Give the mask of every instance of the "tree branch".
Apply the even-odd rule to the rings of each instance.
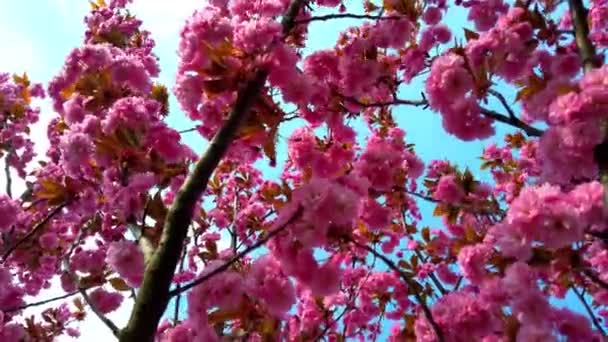
[[[480,112],[485,116],[491,118],[496,121],[502,122],[523,130],[528,136],[533,136],[538,137],[542,135],[544,131],[529,125],[517,118],[502,95],[497,93],[501,102],[510,114],[508,116],[482,107],[480,107]],[[348,97],[345,97],[345,99],[363,107],[382,107],[394,105],[408,105],[426,108],[428,105],[428,101],[424,98],[420,100],[412,100],[394,99],[393,101],[377,102],[366,104],[361,102],[356,99]]]
[[[141,287],[127,326],[123,330],[120,335],[120,342],[135,341],[147,342],[153,341],[158,323],[168,304],[170,297],[169,292],[175,270],[180,258],[183,246],[197,201],[206,188],[209,178],[228,149],[241,124],[251,109],[265,83],[268,74],[266,70],[258,70],[250,81],[245,83],[238,93],[236,101],[226,121],[216,134],[210,143],[208,149],[195,165],[194,169],[179,190],[166,218],[160,242],[146,269]],[[296,17],[304,5],[305,0],[292,0],[282,20],[283,33],[288,34],[294,26]]]
[[[11,308],[4,310],[2,310],[6,313],[12,312],[19,311],[32,307],[43,305],[59,300],[65,299],[78,294],[81,293],[77,290],[73,291],[65,294],[36,302],[34,302],[28,303],[18,307]]]
[[[513,120],[517,120],[517,118],[513,110],[506,100],[504,96],[499,92],[493,89],[488,89],[488,93],[492,94],[495,98],[496,97],[508,113],[509,117]]]
[[[168,294],[172,297],[188,290],[206,281],[231,267],[232,265],[240,260],[245,256],[264,245],[275,236],[284,230],[301,216],[303,209],[299,207],[298,209],[291,218],[277,228],[271,231],[265,236],[261,238],[255,243],[235,255],[223,264],[212,271],[195,280],[188,284],[184,285],[179,288],[172,291]]]
[[[305,19],[299,20],[294,23],[297,25],[307,23],[315,21],[326,21],[334,19],[361,19],[384,20],[395,20],[404,19],[404,16],[393,16],[371,15],[362,14],[344,13],[339,13],[337,14],[331,14],[319,16],[312,17]]]
[[[120,330],[113,321],[106,317],[97,307],[97,305],[92,302],[87,292],[87,289],[78,285],[78,291],[82,296],[85,301],[89,306],[93,312],[112,332],[114,336],[119,337]],[[76,275],[76,279],[78,278]]]
[[[12,253],[15,250],[22,244],[28,240],[40,230],[49,220],[63,209],[68,203],[66,202],[61,204],[56,207],[39,222],[35,225],[33,229],[13,245],[5,251],[2,257],[2,263],[4,263]]]
[[[589,306],[581,292],[580,294],[574,286],[572,288],[573,291],[585,308],[589,316],[597,330],[602,334],[602,336],[606,337],[606,333],[603,329],[597,318],[593,312],[593,311]]]
[[[181,134],[197,131],[198,129],[198,125],[197,127],[193,127],[191,128],[178,131],[179,134]]]
[[[428,106],[428,102],[424,99],[414,100],[394,99],[393,101],[377,102],[368,103],[364,103],[352,97],[343,97],[348,101],[352,102],[359,106],[364,107],[384,107],[394,105],[409,105],[417,107],[420,106]]]
[[[4,159],[5,164],[4,168],[6,181],[6,192],[9,198],[12,198],[12,178],[10,173],[10,169],[9,158],[11,151],[9,150],[5,157],[5,161]]]
[[[480,112],[485,116],[493,119],[496,121],[502,122],[523,130],[528,136],[540,137],[543,133],[543,131],[539,129],[529,125],[517,118],[504,115],[495,111],[480,107]]]
[[[415,288],[414,284],[408,276],[395,265],[392,261],[382,254],[379,253],[372,248],[364,244],[358,242],[351,238],[351,242],[358,247],[366,250],[383,261],[390,269],[398,274],[404,281],[412,291],[416,299],[420,305],[423,311],[425,317],[430,324],[435,333],[439,342],[444,342],[445,340],[440,328],[434,319],[430,310],[419,293],[413,289]]]
[[[584,6],[582,0],[568,0],[569,7],[575,34],[575,38],[576,42],[582,62],[584,71],[587,72],[593,69],[597,66],[596,53],[595,48],[589,38],[589,27],[587,21],[587,10]]]

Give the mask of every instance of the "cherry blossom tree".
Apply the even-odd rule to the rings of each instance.
[[[83,44],[68,53],[65,64],[48,85],[35,84],[25,75],[0,74],[0,156],[5,163],[6,189],[0,197],[0,341],[48,341],[64,335],[79,337],[79,321],[99,318],[120,341],[331,341],[387,339],[391,341],[603,341],[606,337],[608,310],[608,161],[608,72],[603,53],[608,44],[608,2],[604,0],[529,0],[516,2],[469,0],[362,0],[364,12],[351,12],[351,4],[338,0],[208,0],[183,24],[178,47],[178,71],[174,86],[159,84],[153,37],[127,9],[129,0],[97,0],[87,17]],[[449,160],[422,160],[393,116],[395,107],[416,106],[442,118],[443,130],[464,141],[484,140],[482,170],[462,169]],[[360,23],[342,32],[333,47],[308,53],[308,27],[314,21],[353,19]],[[51,143],[45,155],[35,155],[31,128],[42,115],[31,99],[46,97],[52,102],[54,114],[46,132]],[[176,96],[183,113],[197,125],[189,131],[177,131],[167,123],[170,92]],[[106,317],[129,297],[135,300],[127,326],[122,327]],[[425,228],[420,202],[429,202],[444,224],[438,229]],[[210,142],[200,157],[182,141],[181,134],[199,134]],[[282,123],[298,121],[298,127],[287,139],[287,157],[277,153]],[[456,7],[467,11],[470,28],[447,26],[447,18]],[[582,314],[554,304],[569,293],[579,300]],[[64,294],[51,298],[39,298],[52,281],[59,281]],[[28,186],[23,194],[13,194],[12,171]],[[41,305],[48,307],[39,315],[26,317],[22,310]],[[281,170],[280,177],[266,177],[262,163]],[[502,137],[494,129],[501,124],[513,130]],[[492,182],[480,181],[480,172],[490,173]],[[422,92],[411,85],[419,79],[425,84]]]

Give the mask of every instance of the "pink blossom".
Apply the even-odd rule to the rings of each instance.
[[[109,292],[101,288],[98,288],[90,292],[89,296],[93,305],[95,305],[98,310],[103,313],[107,313],[112,312],[118,309],[123,301],[123,297],[121,294],[114,292]]]
[[[579,121],[565,126],[556,126],[552,127],[542,135],[539,145],[539,155],[544,180],[560,183],[568,183],[573,179],[590,178],[594,177],[597,172],[597,167],[593,158],[593,149],[601,140],[601,136],[599,128],[597,124],[591,121],[583,122]]]
[[[135,243],[127,241],[112,242],[107,250],[106,262],[126,281],[129,286],[138,287],[141,283],[143,279],[144,263],[144,257],[140,249]]]
[[[248,281],[248,286],[253,295],[263,301],[271,313],[280,317],[287,312],[295,302],[295,290],[289,278],[281,272],[280,264],[272,255],[266,255],[257,259],[252,266]]]
[[[457,203],[461,201],[465,196],[464,190],[462,188],[457,182],[457,178],[453,175],[445,175],[440,178],[434,191],[433,195],[437,200],[442,201],[448,203]]]
[[[423,18],[424,22],[428,25],[433,25],[438,24],[442,17],[442,15],[441,11],[438,7],[430,6],[429,5],[423,14]]]
[[[41,247],[45,249],[52,249],[56,248],[59,244],[59,240],[58,236],[54,233],[53,232],[49,232],[44,234],[40,236],[39,241]]]
[[[86,166],[94,150],[93,142],[91,140],[90,136],[83,133],[78,133],[74,132],[64,137],[61,142],[61,148],[63,152],[63,164],[67,172],[73,175],[77,176],[81,167]]]
[[[260,18],[240,22],[235,26],[234,33],[234,44],[248,52],[262,51],[269,46],[269,44],[279,37],[281,30],[281,24],[270,18]]]
[[[236,309],[242,301],[242,297],[245,291],[245,284],[241,275],[233,271],[226,271],[217,275],[206,282],[194,288],[189,295],[189,303],[194,303],[202,308],[209,308],[218,307],[221,309]],[[221,265],[223,262],[219,260],[209,263],[198,277],[205,275]]]
[[[84,103],[85,99],[83,96],[77,95],[66,101],[63,105],[64,116],[66,123],[71,124],[80,122],[84,119],[85,115]]]
[[[476,285],[481,284],[487,274],[485,267],[488,260],[491,255],[491,248],[483,243],[471,246],[466,246],[459,251],[458,258],[458,263],[462,271],[462,273],[471,283]]]
[[[361,216],[362,220],[368,224],[373,230],[382,230],[390,224],[391,214],[391,210],[381,205],[375,200],[368,199],[368,200],[364,202],[364,205],[361,209]]]
[[[458,291],[446,295],[440,298],[438,302],[432,307],[432,314],[434,319],[445,336],[449,336],[451,340],[458,341],[471,339],[482,340],[486,337],[492,336],[495,332],[500,331],[502,326],[500,310],[473,293]],[[424,316],[420,314],[415,324],[416,337],[418,341],[436,341],[435,333]]]
[[[9,230],[17,221],[19,213],[21,212],[21,208],[19,207],[18,203],[14,201],[9,197],[5,195],[0,195],[0,232],[5,232]]]

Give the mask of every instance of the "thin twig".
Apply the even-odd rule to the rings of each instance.
[[[12,198],[12,178],[10,173],[10,169],[9,158],[11,153],[10,149],[5,157],[5,167],[4,167],[6,182],[6,192],[9,198]]]
[[[362,14],[344,13],[340,13],[336,14],[332,14],[317,16],[312,17],[295,21],[297,25],[311,22],[316,21],[326,21],[336,19],[360,19],[383,20],[397,20],[406,18],[401,16],[393,16],[371,15]]]
[[[232,222],[233,222],[230,229],[229,228],[229,232],[231,236],[231,249],[233,253],[237,253],[238,250],[237,245],[238,241],[236,230],[236,223],[238,211],[238,193],[239,192],[235,193],[235,197],[233,203],[233,213]]]
[[[198,129],[198,127],[193,127],[191,128],[178,131],[179,134],[181,134],[197,131]]]
[[[2,259],[2,263],[4,263],[12,253],[15,250],[22,244],[28,240],[34,235],[54,216],[58,213],[66,206],[67,206],[68,202],[64,202],[56,207],[39,222],[34,226],[32,230],[19,240],[13,245],[3,254]]]
[[[324,336],[334,324],[338,323],[338,322],[349,310],[353,308],[356,303],[359,293],[361,289],[372,273],[370,269],[366,274],[365,278],[360,281],[354,292],[349,298],[349,300],[341,314],[340,314],[335,318],[326,324],[325,328],[319,333],[314,341],[315,341]],[[346,333],[346,327],[347,323],[344,321],[344,331],[343,335],[347,334]],[[374,262],[376,258],[374,255]],[[350,308],[349,305],[353,305]]]
[[[499,92],[493,89],[488,89],[488,93],[492,94],[495,98],[496,97],[508,113],[509,117],[513,120],[517,120],[517,118],[513,110],[506,100],[504,96]]]
[[[71,292],[58,296],[43,300],[37,302],[33,302],[25,304],[21,306],[7,309],[3,310],[5,313],[19,311],[32,307],[44,305],[52,302],[68,298],[75,295],[81,293],[77,290]]]
[[[372,248],[353,239],[349,240],[355,245],[361,248],[366,250],[376,256],[385,263],[388,267],[399,275],[404,281],[412,291],[416,299],[420,305],[427,320],[430,324],[436,335],[439,342],[444,342],[445,340],[440,328],[434,319],[431,312],[429,308],[424,301],[422,297],[419,292],[414,290],[415,288],[414,284],[408,276],[395,265],[392,261],[382,254],[379,253]]]
[[[174,315],[174,324],[177,324],[179,320],[179,313],[180,309],[181,295],[178,295],[175,302]],[[179,267],[179,273],[183,272],[184,267],[185,263],[185,259],[187,255],[187,251],[188,250],[184,249],[184,254],[183,252]],[[176,286],[177,290],[181,289],[181,285],[179,282]]]
[[[265,236],[261,238],[255,243],[235,255],[223,264],[206,274],[188,284],[184,285],[179,289],[176,289],[169,292],[169,296],[173,297],[194,287],[201,284],[220,273],[230,268],[234,264],[250,253],[264,245],[275,236],[284,230],[301,216],[303,209],[298,207],[298,210],[293,214],[291,218],[277,228],[271,231]]]
[[[93,312],[112,332],[114,336],[119,337],[120,330],[112,320],[107,317],[98,309],[97,305],[93,303],[87,292],[87,289],[78,285],[78,290],[81,295],[90,308]]]
[[[428,106],[428,102],[425,99],[415,100],[395,99],[391,101],[385,101],[366,103],[360,101],[352,97],[343,97],[348,101],[352,102],[359,106],[364,107],[383,107],[395,105],[408,105],[417,107],[420,106]]]
[[[417,192],[408,190],[406,189],[402,189],[404,192],[410,195],[424,200],[429,202],[436,203],[441,203],[441,201],[435,199],[429,196],[427,196]]]
[[[462,283],[464,277],[463,276],[459,276],[459,277],[452,291],[457,291]]]
[[[572,289],[573,291],[585,308],[589,316],[596,328],[602,335],[602,336],[606,337],[606,333],[599,322],[593,311],[588,304],[585,299],[582,293],[579,293],[575,287],[573,285]]]

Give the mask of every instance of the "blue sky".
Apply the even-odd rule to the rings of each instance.
[[[81,44],[84,30],[83,18],[89,7],[87,0],[2,0],[2,10],[0,14],[0,44],[3,52],[0,56],[0,72],[28,72],[32,80],[46,83],[63,65],[64,59],[71,49]],[[412,107],[399,107],[394,110],[395,120],[407,131],[406,140],[416,145],[416,151],[425,162],[435,159],[448,159],[460,166],[469,166],[473,171],[479,169],[479,156],[488,141],[463,142],[445,133],[442,128],[440,116],[430,111]],[[157,43],[155,51],[160,58],[162,71],[160,79],[162,83],[171,86],[175,77],[177,62],[176,50],[181,23],[194,9],[202,6],[203,0],[181,0],[177,1],[155,0],[136,0],[132,11],[144,21],[144,27],[151,31]],[[339,32],[358,22],[351,20],[337,20],[326,22],[315,22],[311,27],[307,51],[330,47],[334,44]],[[42,155],[47,144],[44,125],[53,115],[49,103],[42,103],[42,124],[34,129],[33,135],[40,138],[38,151]],[[112,337],[92,316],[83,329],[83,340],[104,340],[103,336]],[[170,124],[180,130],[195,126],[180,112],[174,97],[170,101],[171,113],[169,118]],[[450,10],[446,23],[451,27],[463,27],[467,13],[460,8]],[[399,97],[407,99],[419,99],[422,84],[419,79],[400,91]],[[295,122],[282,127],[280,132],[279,161],[283,160],[286,152],[285,142],[290,133],[299,123]],[[420,203],[425,219],[424,224],[436,228],[441,222],[431,214],[433,207],[426,203]],[[191,133],[184,136],[185,141],[197,152],[204,150],[205,141],[196,134]],[[110,316],[120,325],[127,320],[129,310],[122,310]],[[273,169],[261,162],[261,166],[267,177],[275,177],[281,172],[279,168]],[[361,13],[360,0],[346,2],[350,13]],[[503,125],[496,124],[498,139],[511,130]],[[514,90],[499,86],[509,100],[514,98]],[[564,304],[574,308],[581,309],[577,301],[568,299]],[[487,173],[477,175],[485,180],[489,180]],[[363,134],[366,129],[362,125],[356,124]],[[494,109],[502,111],[495,103]]]

